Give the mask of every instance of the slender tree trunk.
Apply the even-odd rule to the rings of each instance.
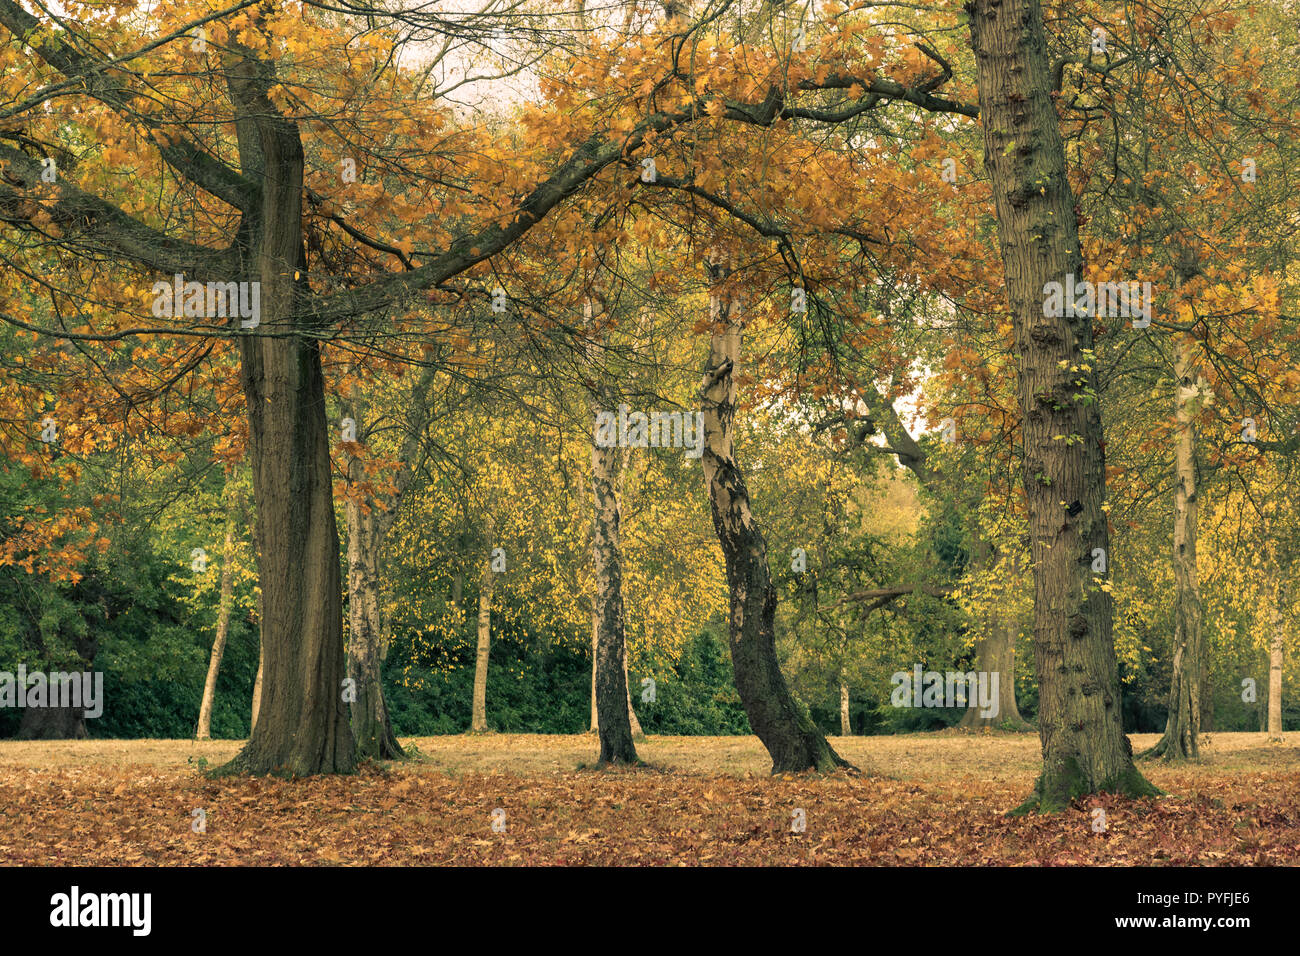
[[[713,286],[709,303],[714,324],[710,353],[701,388],[704,429],[703,468],[715,529],[725,559],[730,600],[729,641],[737,690],[753,730],[773,758],[772,772],[828,771],[848,764],[833,750],[790,691],[780,669],[775,646],[775,617],[777,594],[771,580],[764,539],[752,512],[747,487],[735,456],[733,429],[737,399],[734,372],[740,361],[743,323],[739,321],[739,306],[724,287],[730,265],[711,260],[708,268]]]
[[[1109,597],[1091,571],[1094,549],[1109,551],[1102,424],[1096,400],[1092,318],[1063,307],[1064,316],[1044,316],[1047,282],[1065,283],[1068,274],[1083,279],[1074,199],[1067,178],[1059,123],[1052,97],[1041,8],[1038,0],[969,0],[970,30],[975,57],[986,166],[991,179],[1019,363],[1019,394],[1024,447],[1023,477],[1028,507],[1035,587],[1034,659],[1040,692],[1039,728],[1044,768],[1033,795],[1019,810],[1061,811],[1076,797],[1101,790],[1147,795],[1156,791],[1137,771],[1121,721],[1121,700]]]
[[[484,565],[480,583],[477,622],[477,646],[472,708],[471,732],[478,733],[486,732],[488,728],[486,717],[486,691],[490,652],[491,622],[491,610],[495,581],[490,554]]]
[[[259,665],[256,674],[252,697],[250,725],[250,736],[257,723],[260,709],[263,674],[264,658],[261,642],[259,637]]]
[[[599,626],[599,619],[593,596],[590,613],[591,623],[591,647],[592,651],[590,707],[590,720],[589,733],[598,733],[599,727],[597,701],[596,664],[598,656]]]
[[[595,325],[597,317],[590,298],[586,306],[588,330],[592,333],[587,352],[587,364],[592,378],[597,384],[591,395],[591,472],[592,508],[590,530],[593,577],[593,695],[601,765],[639,762],[633,739],[631,698],[627,680],[625,617],[622,586],[623,564],[620,537],[620,492],[622,468],[626,466],[616,442],[604,448],[598,443],[600,411],[613,411],[617,403],[614,390],[607,385],[607,373],[599,366]]]
[[[348,587],[349,601],[348,676],[354,683],[355,699],[351,704],[351,723],[360,758],[403,760],[405,754],[393,731],[383,694],[382,664],[386,651],[380,601],[379,561],[382,544],[382,532],[375,507],[365,508],[355,496],[349,496],[345,507],[348,532]],[[354,457],[348,464],[351,481],[361,481],[362,463]]]
[[[976,647],[976,658],[979,668],[984,672],[998,674],[998,708],[995,715],[985,717],[976,701],[968,708],[959,724],[961,728],[973,730],[995,727],[1019,731],[1033,730],[1032,726],[1020,714],[1015,694],[1015,658],[1018,629],[1014,621],[1008,619],[995,602],[987,611]],[[976,569],[985,570],[995,561],[995,549],[980,535],[976,541],[974,563]],[[1008,564],[1008,575],[1013,581],[1019,576],[1018,560],[1013,558]]]
[[[227,640],[233,595],[233,569],[235,534],[235,520],[228,516],[222,555],[222,566],[216,635],[211,652],[202,698],[195,739],[205,740],[210,738],[210,725],[218,675]]]
[[[626,673],[625,623],[622,589],[622,559],[619,534],[620,513],[616,489],[619,449],[595,444],[597,403],[593,403],[593,434],[591,457],[593,502],[592,525],[592,548],[596,634],[595,674],[597,717],[601,764],[638,762],[629,716],[630,702]],[[608,391],[601,392],[608,400]]]
[[[1267,730],[1270,741],[1283,741],[1282,698],[1282,687],[1284,640],[1283,614],[1282,609],[1283,592],[1280,576],[1274,590],[1274,599],[1270,608],[1271,628],[1269,652],[1269,672],[1267,714],[1268,723]]]
[[[1160,741],[1142,756],[1161,756],[1170,761],[1198,758],[1201,709],[1201,677],[1203,669],[1202,620],[1197,563],[1197,500],[1195,430],[1191,405],[1197,393],[1197,381],[1191,342],[1180,336],[1175,361],[1176,396],[1175,479],[1173,549],[1175,624],[1171,681],[1166,728]]]
[[[633,740],[644,740],[645,735],[635,711],[631,694],[631,686],[628,677],[627,653],[625,644],[623,667],[624,684],[626,693],[628,718]]]
[[[850,697],[848,685],[841,680],[839,687],[840,695],[840,735],[844,737],[852,735],[850,711]]]
[[[275,79],[270,65],[236,53],[228,69],[229,90],[240,115],[255,126],[260,145],[261,203],[255,275],[260,284],[261,327],[240,337],[241,375],[248,413],[250,455],[257,511],[256,542],[263,599],[264,698],[250,740],[222,772],[299,775],[350,772],[356,767],[356,749],[342,697],[344,670],[339,546],[335,518],[320,346],[299,329],[298,307],[305,288],[302,234],[303,151],[297,126],[280,115],[267,94]]]

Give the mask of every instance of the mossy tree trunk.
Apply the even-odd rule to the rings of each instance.
[[[1144,795],[1156,792],[1135,768],[1130,744],[1124,732],[1110,598],[1090,569],[1096,548],[1108,553],[1103,432],[1097,401],[1092,318],[1065,307],[1061,316],[1044,315],[1046,285],[1083,273],[1074,200],[1067,180],[1062,140],[1051,88],[1041,8],[1038,0],[971,0],[967,4],[976,68],[986,168],[990,174],[1019,365],[1018,389],[1024,445],[1023,479],[1028,507],[1035,590],[1035,665],[1040,691],[1039,728],[1044,766],[1035,793],[1021,809],[1061,810],[1077,797],[1104,789]]]

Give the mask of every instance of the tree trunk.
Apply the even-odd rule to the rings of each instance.
[[[1084,794],[1103,790],[1145,795],[1156,792],[1134,767],[1130,743],[1123,731],[1110,599],[1091,572],[1094,548],[1109,552],[1102,424],[1096,400],[1092,318],[1063,307],[1063,316],[1044,316],[1046,283],[1083,275],[1073,195],[1066,178],[1065,155],[1051,90],[1041,9],[1038,0],[969,0],[967,7],[976,66],[986,168],[990,174],[1019,363],[1018,387],[1024,445],[1023,477],[1028,507],[1035,587],[1034,626],[1035,663],[1040,692],[1039,728],[1044,766],[1034,794],[1019,810],[1057,811]]]
[[[1203,670],[1202,621],[1197,564],[1197,500],[1195,430],[1191,405],[1197,394],[1197,381],[1191,342],[1180,336],[1175,360],[1176,402],[1175,474],[1173,560],[1175,583],[1175,612],[1174,651],[1166,728],[1160,741],[1142,756],[1161,756],[1170,761],[1198,758],[1201,710],[1201,677]]]
[[[771,580],[764,538],[752,513],[747,488],[735,456],[733,429],[736,407],[735,368],[740,364],[742,324],[738,319],[739,307],[724,287],[730,266],[713,260],[708,264],[711,283],[710,309],[714,324],[710,352],[701,388],[704,429],[703,468],[715,529],[725,559],[729,593],[729,640],[736,686],[752,729],[773,758],[772,772],[829,771],[848,764],[834,751],[790,691],[779,667],[775,644],[775,617],[777,594]]]
[[[1282,698],[1282,684],[1284,635],[1282,605],[1283,593],[1280,578],[1275,586],[1274,597],[1270,611],[1271,625],[1269,656],[1268,702],[1267,707],[1268,723],[1267,730],[1270,741],[1283,741]]]
[[[218,675],[227,639],[233,594],[233,568],[235,533],[235,520],[228,516],[224,543],[216,635],[212,648],[202,699],[195,739],[205,740],[210,738],[210,725]]]
[[[349,496],[345,507],[348,532],[348,588],[349,600],[348,677],[354,682],[355,700],[351,702],[351,724],[360,758],[396,760],[405,758],[405,754],[393,731],[383,694],[382,665],[386,650],[380,604],[379,562],[382,534],[375,507],[365,508],[355,496]],[[361,481],[363,468],[360,458],[352,458],[349,463],[350,481]]]
[[[593,502],[592,525],[592,546],[595,622],[595,690],[598,732],[600,745],[599,763],[637,763],[629,716],[630,698],[626,676],[625,622],[622,589],[622,558],[619,535],[620,512],[616,488],[619,448],[596,445],[596,413],[600,411],[598,402],[593,402],[591,461]],[[602,389],[600,393],[609,404],[609,391]]]
[[[24,708],[16,736],[17,740],[44,740],[87,739],[88,733],[84,717],[85,707],[76,707],[41,706]]]
[[[590,707],[590,720],[589,733],[598,733],[599,726],[598,721],[596,673],[596,663],[598,655],[599,620],[593,596],[590,612],[591,622],[591,647],[592,651]]]
[[[968,708],[959,724],[961,728],[973,730],[995,727],[1018,731],[1030,731],[1034,727],[1023,718],[1018,709],[1015,693],[1015,658],[1018,629],[1013,621],[1008,621],[995,602],[987,611],[976,647],[976,662],[983,672],[999,674],[998,689],[998,708],[994,716],[983,716],[981,707],[975,702]],[[995,558],[993,547],[979,535],[976,542],[974,563],[978,569],[986,569]],[[1018,576],[1018,560],[1013,558],[1008,569],[1008,577],[1014,581]]]
[[[850,712],[850,697],[848,685],[842,681],[839,686],[840,694],[840,735],[844,737],[852,736]]]
[[[258,719],[260,707],[263,675],[264,657],[261,641],[259,637],[259,665],[256,674],[252,697],[250,725],[250,738],[253,729],[255,729]]]
[[[599,629],[599,618],[593,605],[591,610],[592,656],[590,706],[590,721],[587,733],[598,734],[598,717],[596,683],[596,666]],[[629,679],[625,652],[624,663],[624,681],[627,688],[628,717],[633,740],[644,739],[645,735],[635,711],[631,694],[631,685]]]
[[[624,652],[623,671],[624,684],[626,693],[628,719],[633,740],[644,740],[645,735],[635,711],[631,694],[631,687],[628,675],[627,653],[625,644]]]
[[[303,153],[298,127],[280,115],[267,94],[274,81],[272,68],[248,55],[237,55],[228,72],[230,90],[240,115],[255,124],[263,166],[256,276],[260,283],[261,328],[240,337],[241,373],[248,415],[250,456],[257,511],[256,530],[260,585],[263,595],[264,698],[249,742],[220,772],[299,775],[352,772],[356,767],[356,749],[342,697],[344,670],[339,543],[335,518],[320,346],[300,329],[299,304],[305,287],[301,216]]]
[[[483,569],[479,592],[477,624],[477,646],[472,708],[471,732],[479,733],[488,731],[486,717],[486,688],[490,654],[491,608],[496,574],[491,567],[490,553]]]

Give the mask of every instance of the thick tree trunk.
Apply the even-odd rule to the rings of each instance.
[[[387,652],[380,603],[379,562],[382,533],[375,508],[364,508],[356,497],[350,496],[345,504],[348,533],[348,591],[349,597],[348,676],[354,683],[356,699],[351,703],[351,724],[360,758],[393,760],[405,758],[405,754],[393,731],[383,694],[382,663]],[[350,480],[361,481],[363,468],[359,458],[349,461]]]
[[[840,735],[844,737],[852,735],[850,712],[850,697],[848,685],[841,681],[839,686],[840,696]]]
[[[1270,741],[1283,741],[1282,700],[1282,690],[1284,635],[1282,606],[1283,592],[1280,581],[1275,585],[1274,598],[1270,609],[1271,627],[1269,655],[1269,671],[1267,713],[1268,717],[1267,731]]]
[[[17,740],[42,740],[87,739],[88,733],[84,717],[85,707],[59,707],[42,706],[24,708],[16,736]]]
[[[592,525],[592,548],[596,634],[595,639],[595,686],[600,764],[638,762],[629,716],[630,699],[626,676],[625,623],[622,589],[622,559],[619,534],[620,513],[616,488],[619,448],[596,445],[596,414],[601,409],[593,402],[593,423],[591,461],[593,502]],[[608,404],[610,395],[602,390]]]
[[[723,262],[709,262],[709,274],[714,286],[709,303],[714,324],[709,358],[701,388],[704,429],[703,468],[715,529],[725,559],[729,592],[729,641],[737,690],[753,730],[773,758],[772,772],[828,771],[848,764],[833,751],[806,711],[792,695],[781,672],[775,648],[776,591],[772,583],[763,535],[751,510],[747,487],[735,456],[733,429],[737,401],[734,374],[740,360],[743,323],[739,322],[739,303],[733,301],[724,284],[730,268]]]
[[[1102,424],[1096,400],[1092,318],[1063,307],[1064,316],[1045,316],[1046,283],[1083,275],[1074,201],[1066,176],[1064,151],[1051,89],[1041,8],[1038,0],[969,0],[970,30],[975,57],[986,166],[991,178],[1019,362],[1019,394],[1024,446],[1024,475],[1035,580],[1035,662],[1040,694],[1039,727],[1044,767],[1034,795],[1019,809],[1061,810],[1077,797],[1101,790],[1147,795],[1156,792],[1134,767],[1130,743],[1123,731],[1110,599],[1091,572],[1094,548],[1109,551]]]
[[[195,739],[204,740],[209,739],[212,708],[214,704],[217,679],[227,640],[233,596],[233,569],[235,530],[235,521],[228,516],[222,555],[222,566],[216,634],[212,648],[201,703]]]
[[[1170,761],[1198,758],[1201,710],[1201,677],[1203,670],[1202,619],[1197,566],[1197,518],[1196,453],[1192,403],[1197,394],[1197,380],[1191,344],[1185,337],[1179,339],[1175,361],[1176,396],[1175,479],[1173,548],[1173,565],[1175,581],[1175,612],[1174,651],[1166,728],[1160,741],[1142,756],[1161,756]]]
[[[257,332],[240,336],[241,376],[248,411],[250,455],[257,511],[256,532],[263,615],[264,685],[259,717],[246,747],[220,772],[299,775],[350,772],[356,767],[356,749],[342,697],[344,662],[339,545],[335,519],[321,358],[318,343],[301,332],[298,313],[304,259],[301,232],[303,152],[297,125],[281,117],[266,93],[275,81],[271,67],[246,55],[230,65],[229,86],[240,115],[255,124],[263,163],[259,237],[255,274],[260,283],[261,324]]]
[[[488,731],[486,716],[486,697],[487,677],[490,657],[491,609],[496,573],[492,570],[490,554],[484,565],[480,583],[477,620],[477,645],[472,707],[471,732],[479,733]]]

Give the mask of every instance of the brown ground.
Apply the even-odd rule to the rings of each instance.
[[[976,736],[950,732],[832,741],[866,776],[769,778],[770,763],[756,738],[653,737],[637,746],[649,769],[605,773],[580,767],[596,756],[594,737],[515,735],[455,736],[403,740],[417,747],[422,759],[345,778],[207,780],[197,772],[201,759],[214,766],[238,751],[238,741],[0,741],[0,860],[12,864],[432,864],[436,863],[763,864],[1265,864],[1300,863],[1300,752],[1292,741],[1270,745],[1263,734],[1209,734],[1202,763],[1177,767],[1143,763],[1144,773],[1169,796],[1134,802],[1103,796],[1053,817],[1007,818],[1003,813],[1028,795],[1039,767],[1037,735]],[[196,807],[206,810],[206,832],[191,830]],[[1133,735],[1135,752],[1155,742],[1155,735]],[[505,832],[493,831],[493,810],[504,810]],[[1094,831],[1095,807],[1105,811],[1105,832]],[[791,832],[800,809],[807,829]]]

